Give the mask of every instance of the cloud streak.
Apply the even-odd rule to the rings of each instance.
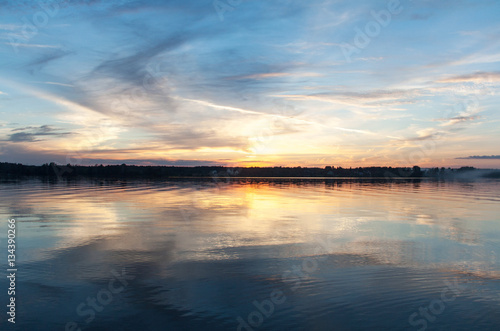
[[[438,81],[440,83],[461,83],[468,82],[481,83],[500,82],[500,72],[477,72],[470,74],[453,76],[446,78],[444,78]]]
[[[17,143],[22,142],[29,142],[42,141],[42,139],[39,139],[40,137],[49,136],[63,137],[71,134],[70,132],[57,132],[61,130],[48,125],[43,125],[39,127],[29,127],[13,129],[12,131],[15,132],[9,135],[8,141]],[[17,133],[16,131],[21,131]]]
[[[484,160],[498,160],[500,159],[500,155],[474,155],[476,156],[461,157],[455,158],[458,159],[467,159]]]
[[[442,123],[441,126],[451,126],[456,125],[462,123],[471,122],[476,120],[480,118],[480,116],[457,116],[453,117],[444,119],[438,119],[435,121],[443,121],[446,123]]]

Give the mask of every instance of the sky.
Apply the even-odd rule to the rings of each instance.
[[[492,0],[410,0],[366,1],[238,0],[106,1],[90,0],[0,1],[0,161],[39,165],[50,162],[86,165],[107,164],[176,165],[180,166],[221,165],[232,167],[259,166],[399,166],[500,168],[500,96],[500,2]]]

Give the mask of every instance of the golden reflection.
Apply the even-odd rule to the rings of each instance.
[[[494,220],[489,218],[497,208],[493,203],[483,205],[483,219],[474,218],[474,227],[468,213],[475,208],[473,199],[458,198],[456,193],[446,195],[446,190],[436,190],[432,183],[423,183],[419,186],[401,183],[368,184],[360,182],[318,182],[314,184],[256,181],[243,183],[218,181],[181,182],[127,182],[111,184],[81,183],[76,190],[57,185],[47,191],[24,191],[16,203],[23,201],[23,206],[31,208],[31,214],[43,215],[50,221],[52,234],[58,241],[49,248],[59,250],[99,241],[103,250],[111,251],[155,252],[163,243],[171,242],[171,257],[187,259],[220,259],[239,258],[230,248],[270,246],[269,254],[275,253],[281,256],[307,256],[317,254],[354,254],[360,256],[370,256],[373,263],[413,266],[424,265],[444,254],[432,243],[446,240],[451,243],[441,249],[449,251],[446,258],[451,265],[462,262],[463,258],[456,251],[456,247],[481,246],[481,227]],[[487,252],[476,250],[480,255],[467,257],[479,263]],[[469,263],[472,269],[483,272],[473,264]]]

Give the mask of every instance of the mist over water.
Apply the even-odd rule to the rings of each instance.
[[[500,180],[454,181],[424,180],[356,180],[240,179],[229,181],[88,181],[44,182],[39,180],[3,181],[0,185],[0,214],[3,221],[14,217],[17,222],[17,329],[60,330],[76,325],[83,330],[285,330],[492,330],[500,326]],[[0,259],[7,261],[6,241],[3,237]],[[0,278],[0,289],[8,288],[7,278]],[[3,311],[0,329],[4,330],[7,322]],[[96,298],[93,306],[87,299]]]

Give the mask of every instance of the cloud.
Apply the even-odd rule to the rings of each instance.
[[[11,134],[9,137],[9,141],[16,142],[29,142],[36,141],[35,136],[34,134],[31,134],[23,132],[18,132],[20,133]]]
[[[378,57],[369,57],[357,58],[357,60],[364,61],[379,61],[384,60],[384,57],[380,57],[382,56]]]
[[[142,118],[153,115],[156,113],[175,112],[177,104],[171,97],[171,85],[175,85],[175,89],[181,89],[183,85],[177,82],[174,72],[182,69],[182,59],[170,55],[198,35],[185,31],[181,33],[177,33],[157,41],[149,41],[145,46],[143,42],[129,41],[134,46],[127,56],[120,53],[112,54],[100,62],[89,72],[81,76],[78,81],[74,81],[74,89],[64,92],[66,98],[77,104],[94,110],[105,115],[122,118],[126,117],[130,121],[140,122]]]
[[[72,54],[74,52],[71,52],[63,50],[57,50],[45,54],[34,61],[33,61],[25,66],[31,69],[31,70],[35,69],[39,70],[43,68],[46,65],[51,62],[59,59],[68,55]]]
[[[63,47],[59,45],[55,45],[37,44],[17,43],[4,43],[4,44],[17,47],[36,48],[51,48],[58,49]]]
[[[213,148],[228,148],[236,150],[244,150],[247,148],[248,140],[241,137],[229,137],[226,135],[222,135],[214,130],[196,130],[184,127],[185,126],[180,126],[177,128],[170,128],[168,133],[161,137],[160,138],[163,143],[170,147],[174,147],[175,149],[196,150],[204,147]]]
[[[57,82],[50,82],[46,81],[48,82],[44,82],[44,84],[55,85],[69,87],[74,87],[74,85],[61,83]]]
[[[10,31],[17,30],[22,28],[22,25],[10,24],[0,24],[0,30],[5,30]]]
[[[52,126],[47,125],[43,125],[39,127],[27,127],[14,129],[11,131],[17,133],[10,134],[8,141],[17,143],[18,142],[29,142],[40,141],[43,139],[38,139],[38,137],[47,136],[65,136],[71,134],[70,132],[56,132],[60,130],[52,127]],[[20,131],[22,132],[15,132]]]
[[[275,95],[273,96],[298,100],[316,100],[330,103],[341,104],[365,108],[378,108],[382,106],[389,106],[406,104],[410,104],[414,103],[415,98],[422,94],[418,89],[409,89],[407,90],[378,90],[362,92],[354,92],[348,91],[305,94]]]
[[[321,74],[312,72],[300,73],[296,73],[276,72],[273,72],[269,73],[259,73],[247,75],[237,76],[231,76],[226,78],[226,79],[233,80],[257,80],[270,78],[289,77],[317,77],[321,76]]]
[[[104,61],[97,66],[90,75],[96,75],[116,78],[133,84],[135,86],[143,86],[148,63],[155,57],[170,50],[173,50],[181,46],[188,40],[191,38],[189,32],[186,33],[174,35],[148,47],[143,47],[133,54],[128,56],[109,59]]]
[[[445,121],[445,123],[443,123],[439,126],[449,126],[467,122],[473,121],[480,118],[480,116],[457,116],[455,117],[440,119],[435,120],[438,121]]]
[[[472,82],[476,83],[495,82],[500,82],[500,72],[477,72],[470,74],[453,76],[439,80],[437,81],[440,83],[455,83]]]
[[[133,2],[133,0],[111,0],[107,1],[93,0],[78,0],[66,1],[56,0],[57,8],[66,8],[70,6],[75,6],[79,5],[84,6],[102,6],[106,8],[118,6],[121,6],[129,2]],[[26,14],[26,12],[41,10],[44,3],[36,2],[29,0],[1,0],[0,4],[2,8],[16,12],[17,10]]]
[[[233,112],[238,112],[244,114],[259,115],[269,117],[275,117],[287,119],[291,119],[291,117],[285,115],[262,112],[235,107],[228,106],[216,104],[206,101],[193,99],[175,98],[183,101],[196,103],[204,106],[216,109],[225,110]],[[321,124],[301,119],[294,119],[304,123],[321,125]]]
[[[442,133],[428,133],[430,134],[420,135],[416,137],[413,137],[405,139],[402,140],[406,141],[419,141],[432,140],[436,139],[441,136],[442,136]]]
[[[452,61],[448,64],[457,66],[460,65],[481,64],[495,63],[500,61],[500,53],[493,53],[489,54],[481,53],[477,53],[475,54],[467,55],[461,59]]]
[[[399,139],[397,140],[410,142],[417,141],[434,140],[446,135],[446,132],[436,130],[435,128],[428,128],[417,131],[417,136],[403,139]]]
[[[458,159],[479,159],[483,160],[490,159],[500,159],[500,155],[482,155],[484,156],[474,155],[476,156],[461,157],[455,158]]]

